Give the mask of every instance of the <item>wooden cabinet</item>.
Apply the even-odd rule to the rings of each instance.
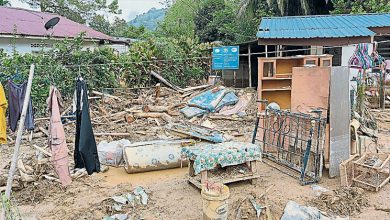
[[[278,104],[282,109],[291,109],[291,95],[293,71],[292,71],[294,67],[302,67],[306,65],[311,66],[315,66],[326,67],[332,65],[332,55],[310,55],[308,56],[280,57],[264,58],[265,57],[258,58],[258,100],[267,100],[269,103],[274,102]],[[261,109],[264,110],[264,105]]]
[[[319,58],[320,62],[320,67],[332,67],[332,58],[334,57],[330,56],[325,56],[327,57],[321,57]]]

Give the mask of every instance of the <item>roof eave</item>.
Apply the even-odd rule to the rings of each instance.
[[[258,38],[258,45],[281,45],[302,46],[342,46],[354,44],[359,43],[372,43],[374,37],[370,36],[358,36],[356,37],[348,37],[326,38]]]

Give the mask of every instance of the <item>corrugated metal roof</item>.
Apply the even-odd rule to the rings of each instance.
[[[14,35],[13,34],[28,36],[32,36],[43,37],[49,35],[52,31],[48,31],[44,28],[44,24],[49,20],[54,17],[59,17],[60,19],[59,23],[54,27],[52,36],[62,38],[68,37],[73,38],[77,36],[82,32],[86,32],[86,37],[89,38],[101,40],[107,40],[111,39],[111,37],[103,33],[97,31],[87,26],[70,20],[65,17],[55,14],[51,13],[47,13],[18,8],[4,7],[0,7],[0,34]]]
[[[390,27],[390,14],[349,14],[347,15],[328,15],[306,16],[269,17],[262,18],[257,37],[264,39],[298,38],[334,38],[345,37],[368,36],[374,36],[375,32],[367,29],[371,27]]]

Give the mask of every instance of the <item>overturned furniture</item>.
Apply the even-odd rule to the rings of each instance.
[[[161,140],[141,142],[129,144],[123,147],[123,152],[125,164],[125,169],[128,174],[137,173],[150,171],[154,171],[166,169],[178,168],[187,164],[183,164],[180,155],[182,147],[194,144],[193,140],[182,139],[178,140]]]
[[[390,178],[390,155],[382,153],[367,153],[357,160],[353,162],[352,178],[353,184],[361,184],[368,187],[373,188],[376,192],[382,187],[389,182]]]
[[[325,132],[326,120],[321,117],[321,111],[317,111],[315,116],[309,114],[297,113],[269,108],[267,108],[264,112],[259,114],[256,127],[254,134],[253,143],[259,141],[263,147],[263,153],[266,163],[283,172],[291,176],[298,178],[302,185],[318,182],[322,176],[324,143],[325,141]],[[259,137],[256,136],[258,132]]]
[[[261,160],[261,150],[259,145],[242,142],[223,142],[225,143],[213,144],[206,144],[198,146],[184,147],[182,150],[182,156],[189,160],[189,177],[188,181],[200,189],[202,185],[208,182],[217,182],[225,184],[246,180],[251,180],[261,177],[256,172],[256,162]]]

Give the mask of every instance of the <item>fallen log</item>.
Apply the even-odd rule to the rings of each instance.
[[[151,71],[151,75],[153,76],[163,83],[167,86],[174,90],[178,92],[184,92],[182,91],[184,90],[179,87],[173,84],[172,84],[160,75],[157,73],[153,71]]]
[[[92,94],[99,95],[99,96],[111,98],[116,100],[121,101],[121,99],[119,97],[108,94],[103,93],[96,91],[92,91]]]

